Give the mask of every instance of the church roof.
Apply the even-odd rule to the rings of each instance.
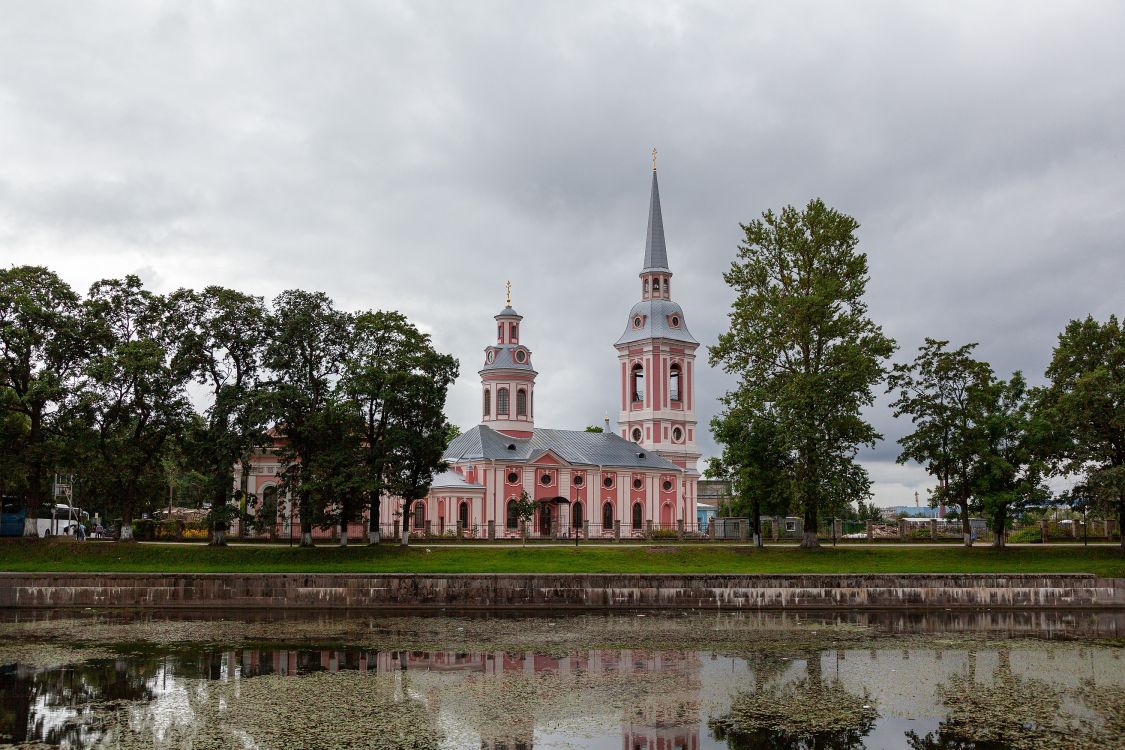
[[[431,488],[442,489],[484,489],[483,485],[466,481],[464,477],[458,472],[454,470],[446,470],[435,475],[431,484]]]
[[[445,461],[485,460],[510,460],[516,462],[526,462],[549,450],[569,464],[625,468],[668,470],[679,472],[683,470],[659,455],[613,433],[604,433],[536,428],[530,438],[514,438],[479,424],[453,440],[442,457]]]
[[[644,265],[642,272],[659,271],[670,271],[668,263],[656,169],[654,167],[653,172],[645,250]]]
[[[679,304],[669,300],[651,299],[636,303],[631,309],[627,321],[627,328],[615,344],[619,345],[654,338],[660,338],[694,344],[699,344],[687,328],[682,309]],[[673,328],[669,320],[673,315],[679,317],[679,327]],[[643,318],[643,324],[639,327],[634,327],[633,322],[638,315]]]
[[[501,369],[512,369],[535,373],[534,369],[531,364],[530,354],[526,348],[518,345],[506,344],[490,347],[486,351],[486,361],[482,368],[479,372]],[[518,362],[515,358],[516,350],[523,350],[526,354],[524,362]],[[495,355],[491,364],[487,360],[487,351],[494,351]]]

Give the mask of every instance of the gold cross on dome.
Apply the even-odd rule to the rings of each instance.
[[[506,305],[510,307],[511,302],[510,297],[511,282],[510,280],[506,282],[507,297],[506,298]]]
[[[657,149],[654,147],[652,150],[652,167],[654,172],[656,171],[657,153]]]

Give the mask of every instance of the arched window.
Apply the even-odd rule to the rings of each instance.
[[[639,530],[642,528],[643,520],[643,512],[642,505],[638,502],[633,505],[632,512],[632,530]]]
[[[413,523],[415,529],[420,529],[424,527],[425,519],[425,505],[423,501],[417,501],[414,506]]]
[[[509,413],[509,393],[507,388],[500,388],[497,392],[497,406],[496,411],[498,416],[507,416]]]
[[[498,324],[498,343],[503,343],[503,324]]]
[[[491,408],[491,392],[486,389],[483,393],[483,415],[486,417],[490,416]]]
[[[644,280],[643,290],[645,295],[649,294],[649,289],[650,283],[648,279]]]
[[[681,401],[681,369],[679,364],[674,363],[670,366],[669,375],[669,396],[671,401],[676,402]]]
[[[581,529],[583,525],[583,508],[581,502],[574,502],[572,509],[572,514],[573,524],[576,529]]]
[[[642,365],[638,363],[633,366],[632,371],[632,398],[633,402],[644,402],[644,397],[645,384],[644,377],[644,370]]]
[[[659,294],[660,288],[660,282],[659,278],[654,278],[652,281],[652,286],[653,294],[655,295]]]
[[[517,391],[516,404],[516,410],[517,416],[527,416],[527,391],[521,388]]]
[[[603,506],[602,523],[603,528],[607,530],[612,528],[614,523],[613,514],[613,507],[611,503],[607,502]]]
[[[513,530],[517,529],[519,520],[517,512],[516,503],[515,499],[509,499],[506,512],[506,525],[508,529]]]
[[[462,501],[459,507],[459,522],[462,528],[467,528],[469,524],[469,503]]]

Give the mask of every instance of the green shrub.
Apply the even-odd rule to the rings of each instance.
[[[1008,542],[1013,543],[1034,543],[1042,541],[1042,533],[1040,529],[1035,527],[1024,527],[1010,532],[1008,536]]]

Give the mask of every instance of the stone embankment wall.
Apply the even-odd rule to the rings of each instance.
[[[438,574],[148,574],[0,573],[0,608],[35,607],[270,608],[395,609],[473,608],[485,609],[634,608],[652,607],[726,609],[925,608],[1125,608],[1125,579],[1110,579],[1087,575],[818,575]]]

